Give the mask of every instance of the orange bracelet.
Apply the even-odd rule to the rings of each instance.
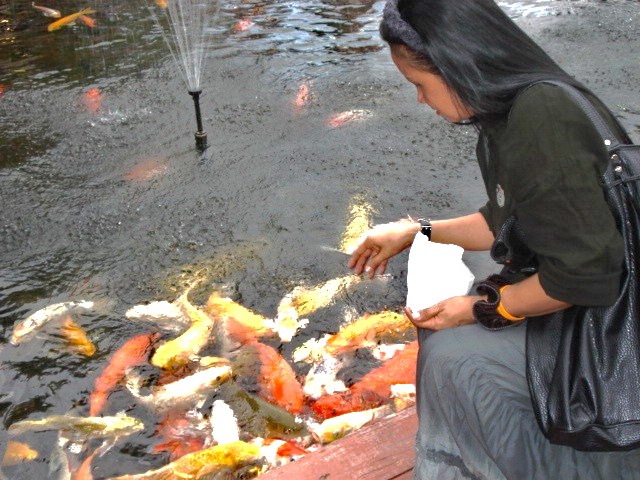
[[[506,310],[502,304],[501,300],[500,300],[496,309],[496,312],[504,318],[511,321],[520,321],[525,319],[525,317],[517,317],[512,315],[508,312]],[[502,295],[502,292],[510,285],[503,285],[505,286],[501,287],[499,291],[500,295]]]

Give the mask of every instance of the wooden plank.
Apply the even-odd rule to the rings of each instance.
[[[395,415],[378,420],[345,437],[303,457],[299,460],[267,472],[259,477],[262,480],[289,480],[293,479],[322,480],[356,479],[361,480],[411,480],[415,457],[414,445],[417,428],[417,419],[415,407],[411,407]]]

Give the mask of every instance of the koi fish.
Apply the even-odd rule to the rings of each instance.
[[[238,20],[235,24],[234,23],[233,30],[237,32],[241,32],[246,30],[256,24],[252,21],[253,20],[243,18],[243,19]]]
[[[219,399],[214,401],[211,410],[210,421],[212,433],[211,434],[212,439],[217,445],[238,441],[240,433],[237,419],[233,411],[229,405],[222,400]]]
[[[149,333],[135,336],[126,341],[112,356],[108,364],[94,383],[95,387],[94,391],[91,393],[89,401],[90,411],[90,416],[94,417],[100,414],[106,403],[109,393],[114,389],[118,382],[124,378],[127,369],[134,366],[140,365],[146,362],[151,349],[160,336],[158,333]]]
[[[290,341],[300,328],[302,328],[308,324],[308,320],[299,318],[329,305],[337,294],[345,290],[350,286],[355,284],[362,279],[356,275],[349,275],[347,276],[335,278],[311,288],[297,287],[283,298],[278,305],[276,318],[274,327],[282,341]]]
[[[151,179],[164,173],[168,168],[164,159],[157,157],[153,157],[143,161],[132,168],[128,173],[124,175],[124,179],[128,181],[139,183],[145,182],[151,180]]]
[[[38,432],[52,430],[62,430],[68,438],[80,441],[106,437],[117,438],[143,430],[144,426],[142,422],[135,418],[124,415],[101,417],[82,417],[67,415],[54,415],[40,420],[25,420],[14,423],[8,428],[8,432],[13,435],[17,435],[32,431]]]
[[[326,394],[332,394],[348,390],[344,382],[336,378],[338,371],[343,367],[343,363],[334,357],[329,355],[321,356],[321,360],[314,364],[306,375],[303,387],[304,393],[310,397],[316,399]]]
[[[259,395],[267,401],[283,408],[291,413],[296,414],[301,412],[303,404],[304,393],[295,373],[287,361],[273,348],[265,344],[256,342],[241,348],[233,362],[234,368],[238,376],[245,378],[255,378],[260,387]]]
[[[153,365],[163,369],[173,369],[186,364],[198,354],[204,346],[208,343],[210,335],[214,327],[215,322],[207,313],[191,304],[188,299],[188,294],[193,287],[189,287],[175,302],[182,309],[185,314],[191,321],[191,326],[178,337],[159,346],[152,357],[151,362]]]
[[[221,445],[217,445],[200,451],[188,454],[158,469],[139,474],[119,476],[110,480],[165,480],[177,478],[185,480],[203,478],[205,474],[212,474],[218,469],[228,469],[232,471],[250,463],[258,461],[262,456],[259,447],[242,441],[238,441]]]
[[[127,376],[126,386],[132,394],[143,404],[159,412],[164,412],[174,409],[190,407],[206,399],[207,394],[231,378],[232,373],[231,366],[215,366],[202,370],[182,379],[154,388],[149,395],[140,395],[140,380],[130,372]]]
[[[96,114],[100,110],[103,100],[104,96],[101,91],[97,88],[91,88],[83,94],[81,102],[85,109],[91,113]],[[85,18],[91,20],[90,18],[85,16],[81,16],[80,19]]]
[[[82,15],[87,15],[97,13],[94,9],[89,8],[85,8],[85,9],[70,15],[64,17],[48,25],[47,30],[50,32],[57,30],[65,26],[74,24],[77,19]]]
[[[237,419],[240,429],[256,437],[265,437],[286,439],[297,438],[307,434],[306,428],[303,422],[293,415],[282,408],[267,401],[257,395],[250,394],[235,382],[228,382],[222,385],[218,394],[232,409]]]
[[[80,325],[73,321],[71,317],[67,317],[62,320],[61,334],[66,340],[70,349],[83,356],[90,357],[94,355],[96,351],[96,347],[89,339]]]
[[[370,371],[358,382],[351,386],[347,392],[330,395],[325,395],[316,400],[312,407],[318,416],[325,419],[355,411],[359,411],[376,407],[389,400],[391,396],[391,386],[397,384],[415,384],[416,367],[418,348],[417,340],[406,345],[403,350],[398,352],[391,358],[385,361],[381,366]]]
[[[38,458],[38,452],[25,443],[13,441],[8,441],[5,452],[0,465],[4,467],[7,466],[11,466],[15,465]]]
[[[313,423],[308,427],[315,440],[323,444],[332,442],[358,429],[373,420],[387,416],[393,412],[393,408],[387,405],[380,407],[367,410],[348,413],[325,420],[321,424]]]
[[[340,243],[340,250],[350,256],[360,243],[363,236],[371,227],[371,221],[370,216],[376,210],[361,196],[356,196],[353,200],[350,206],[349,219]]]
[[[360,121],[372,115],[372,111],[361,109],[355,109],[336,114],[329,118],[326,123],[332,128],[339,128],[345,125],[358,121]]]
[[[268,464],[272,467],[278,467],[302,457],[308,453],[308,451],[291,441],[279,439],[265,438],[258,438],[251,439],[250,443],[259,446],[261,452]]]
[[[328,356],[335,356],[361,348],[376,346],[385,341],[407,339],[415,336],[412,323],[403,315],[392,311],[384,310],[374,314],[366,314],[349,324],[341,328],[336,334],[324,336],[320,339],[310,339],[294,350],[292,357],[294,361],[313,361]]]
[[[252,311],[228,298],[221,297],[218,292],[213,292],[209,297],[205,309],[206,312],[213,317],[221,319],[227,333],[230,336],[241,343],[245,343],[253,341],[258,337],[268,337],[274,335],[274,325],[273,321],[268,319],[263,316]]]
[[[81,21],[88,27],[93,28],[97,26],[96,21],[92,18],[85,15],[81,15],[77,18]]]
[[[167,7],[167,0],[155,0],[156,5],[163,9],[166,9]]]
[[[50,8],[42,6],[39,6],[32,2],[32,7],[42,12],[44,16],[52,18],[59,18],[61,17],[61,13],[57,10]]]
[[[173,303],[165,301],[158,301],[143,305],[137,305],[129,309],[125,314],[126,318],[133,320],[150,320],[163,330],[174,331],[181,331],[189,326],[189,320],[178,306]]]
[[[92,475],[91,466],[92,462],[95,456],[99,453],[100,449],[97,449],[84,459],[80,466],[74,471],[72,475],[71,480],[94,480]]]
[[[37,332],[47,323],[58,318],[80,311],[90,310],[94,306],[93,302],[84,300],[77,302],[64,302],[51,305],[37,311],[25,319],[14,326],[10,342],[14,345],[17,345],[33,338]]]
[[[190,411],[185,414],[168,414],[160,424],[154,435],[160,436],[164,441],[154,446],[151,451],[153,453],[159,453],[165,451],[170,452],[170,460],[174,461],[187,454],[199,451],[206,447],[207,437],[207,424],[200,413],[196,411]]]
[[[299,85],[296,97],[294,103],[296,110],[301,111],[308,103],[311,97],[310,90],[310,83],[306,81]]]

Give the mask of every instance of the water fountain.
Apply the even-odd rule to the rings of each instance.
[[[154,4],[150,5],[150,9],[161,29],[167,44],[183,78],[194,103],[197,126],[197,130],[195,134],[196,146],[199,150],[204,150],[207,146],[207,135],[203,128],[200,107],[200,96],[202,92],[200,81],[202,71],[204,66],[205,54],[208,39],[207,32],[209,24],[214,21],[218,8],[218,0],[154,0]],[[161,12],[160,16],[156,12]]]

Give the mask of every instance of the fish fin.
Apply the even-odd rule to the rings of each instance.
[[[97,11],[92,8],[86,8],[77,13],[79,13],[85,15],[92,14],[97,13],[95,12]]]

